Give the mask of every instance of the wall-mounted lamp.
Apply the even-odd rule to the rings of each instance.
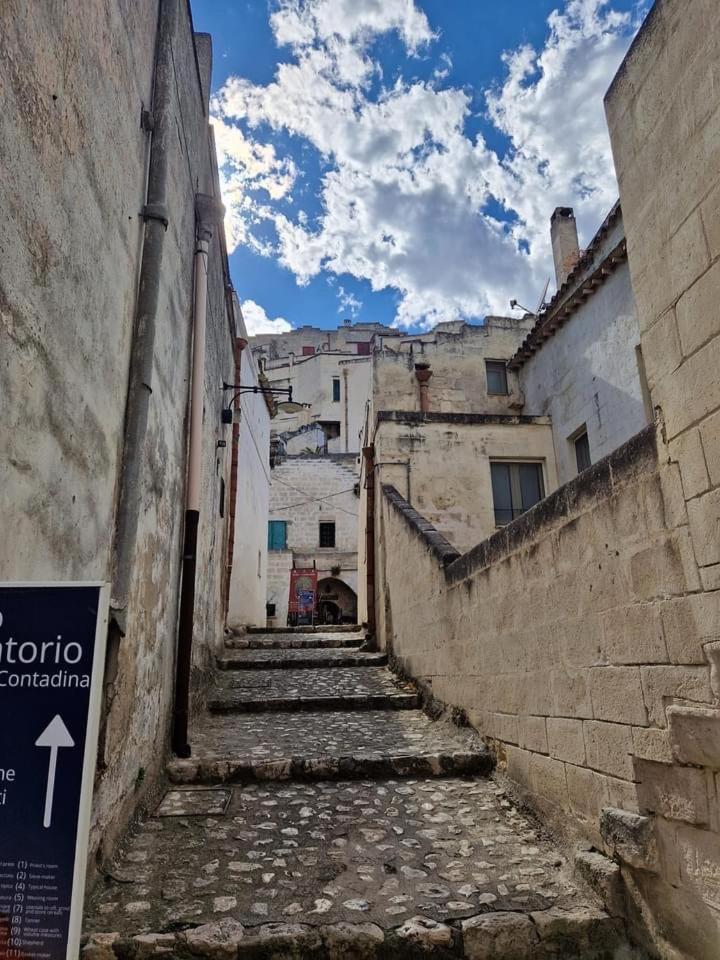
[[[223,407],[221,419],[223,424],[233,424],[233,405],[236,399],[244,393],[269,394],[274,398],[277,396],[286,395],[287,399],[277,404],[278,409],[285,413],[297,413],[304,409],[303,405],[292,400],[292,386],[285,388],[268,387],[256,385],[246,386],[223,383],[222,388],[223,392],[227,390],[235,390],[234,394],[229,401],[227,407]]]

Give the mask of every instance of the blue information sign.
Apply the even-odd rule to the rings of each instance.
[[[84,890],[85,867],[103,671],[108,599],[105,584],[0,584],[0,956],[22,960],[65,960],[78,957]]]

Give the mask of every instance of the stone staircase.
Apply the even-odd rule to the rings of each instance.
[[[476,960],[563,959],[621,960],[637,956],[625,942],[621,918],[608,914],[573,874],[572,866],[490,777],[493,759],[474,731],[426,715],[415,689],[389,672],[383,655],[365,651],[359,631],[255,632],[230,638],[220,658],[205,712],[191,730],[192,758],[171,760],[167,768],[171,786],[157,810],[118,853],[112,870],[91,894],[86,915],[85,960],[166,956],[224,958],[342,958],[464,957]]]

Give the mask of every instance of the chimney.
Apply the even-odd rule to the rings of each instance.
[[[420,399],[420,412],[430,412],[429,387],[429,379],[433,376],[433,372],[430,368],[430,364],[426,362],[419,362],[414,365],[416,379],[419,383]]]
[[[569,207],[557,207],[552,215],[551,220],[551,239],[557,287],[559,290],[578,262],[580,255],[576,222],[573,209]]]

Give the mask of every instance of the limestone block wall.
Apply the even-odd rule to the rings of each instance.
[[[662,456],[678,468],[698,573],[698,586],[684,625],[688,637],[696,636],[694,617],[716,616],[713,626],[705,626],[706,639],[717,638],[718,620],[715,604],[720,586],[720,223],[720,106],[717,95],[720,64],[720,6],[713,0],[658,0],[631,48],[606,97],[607,116],[625,219],[629,259],[652,403],[662,427]],[[699,768],[683,777],[683,786],[693,785],[695,801],[686,799],[682,807],[687,825],[666,834],[662,849],[671,867],[666,895],[691,885],[715,917],[720,909],[720,844],[699,827],[703,820],[717,828],[717,799],[705,810],[701,799],[704,770],[718,768],[717,744],[720,710],[669,711],[670,729],[677,755]],[[681,899],[673,922],[681,932],[701,921],[693,910],[684,915]],[[705,649],[716,657],[717,646],[710,642]]]
[[[560,829],[576,830],[597,847],[622,859],[632,904],[670,957],[673,944],[689,956],[711,960],[720,941],[717,869],[720,842],[717,789],[720,760],[713,737],[719,718],[720,592],[703,592],[677,466],[658,460],[652,426],[521,517],[462,556],[391,487],[378,492],[376,522],[381,532],[376,560],[380,599],[376,612],[380,638],[406,672],[419,679],[436,698],[463,710],[495,748],[501,767]]]

